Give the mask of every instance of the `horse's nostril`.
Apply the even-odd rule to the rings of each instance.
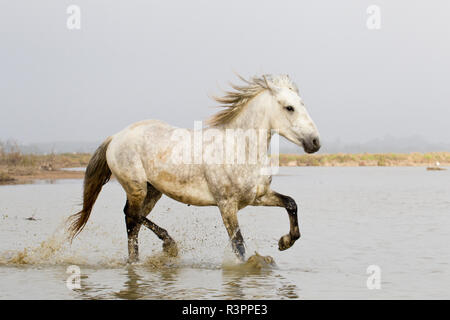
[[[312,141],[312,142],[315,148],[316,146],[316,148],[320,147],[320,142],[318,138],[314,138]]]

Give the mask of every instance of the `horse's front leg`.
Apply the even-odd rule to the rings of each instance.
[[[218,205],[220,210],[223,221],[231,241],[232,248],[234,252],[240,261],[245,261],[245,246],[244,242],[239,226],[237,216],[238,209],[236,203],[226,202],[228,203],[222,203]]]
[[[283,207],[286,209],[289,216],[290,224],[290,232],[280,238],[278,245],[280,252],[289,248],[294,244],[296,240],[300,238],[300,233],[298,224],[297,211],[297,206],[295,201],[291,197],[283,195],[273,191],[269,191],[269,192],[260,198],[256,200],[254,205],[261,206],[274,206]]]

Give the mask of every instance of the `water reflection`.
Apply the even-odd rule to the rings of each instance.
[[[298,287],[280,274],[278,269],[264,270],[235,267],[231,268],[218,268],[208,270],[209,276],[205,276],[205,270],[200,268],[193,268],[177,265],[167,265],[157,268],[153,266],[139,264],[137,265],[126,265],[118,269],[111,269],[98,278],[98,270],[92,270],[85,272],[81,280],[81,288],[73,291],[76,299],[218,299],[299,299]]]
[[[278,270],[252,270],[235,268],[210,270],[213,275],[219,277],[220,281],[216,283],[212,281],[208,282],[203,277],[205,270],[185,270],[179,267],[167,266],[156,270],[155,268],[141,265],[127,265],[120,273],[121,277],[114,276],[116,282],[119,277],[124,280],[120,290],[112,290],[113,288],[101,284],[93,280],[88,276],[82,279],[82,289],[76,290],[78,299],[211,299],[215,298],[224,299],[298,299],[298,289],[296,285],[288,281],[278,274]]]
[[[230,269],[225,269],[222,271],[223,287],[223,298],[230,299],[245,299],[252,295],[251,292],[255,289],[262,290],[257,294],[263,293],[267,294],[275,290],[273,286],[274,284],[267,280],[272,277],[273,270],[267,269],[263,269],[234,268]]]
[[[298,289],[296,285],[290,282],[279,274],[279,270],[275,269],[256,269],[250,270],[245,268],[243,269],[233,268],[235,269],[224,269],[222,273],[223,283],[223,298],[228,299],[281,299],[285,298],[292,299],[298,299]]]
[[[146,295],[142,291],[141,286],[139,285],[142,281],[142,277],[136,272],[134,267],[130,265],[126,270],[126,280],[124,284],[124,288],[117,292],[112,293],[116,298],[123,299],[141,299]]]
[[[75,289],[72,291],[76,294],[75,298],[78,299],[94,300],[105,299],[104,292],[106,291],[107,292],[110,288],[101,284],[90,281],[88,275],[82,275],[81,278],[81,288],[79,289]]]
[[[300,298],[297,293],[299,291],[296,285],[294,284],[284,284],[277,290],[277,294],[280,298],[293,299],[298,299]]]
[[[164,268],[158,271],[151,269],[143,268],[139,266],[128,265],[124,274],[126,278],[122,289],[116,292],[113,292],[113,298],[126,299],[170,299],[167,294],[171,288],[172,284],[177,277],[177,268]]]

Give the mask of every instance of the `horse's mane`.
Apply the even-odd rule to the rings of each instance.
[[[231,83],[230,86],[236,91],[226,91],[224,96],[220,97],[213,97],[225,110],[220,111],[207,120],[207,123],[212,126],[222,125],[228,123],[237,117],[243,110],[249,101],[264,90],[271,90],[277,87],[286,87],[297,92],[299,91],[295,83],[291,81],[288,75],[281,75],[274,77],[271,75],[264,75],[260,77],[254,76],[248,80],[239,75],[237,76],[246,84],[242,85],[236,85]]]

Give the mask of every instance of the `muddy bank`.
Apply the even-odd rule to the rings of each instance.
[[[2,152],[0,149],[0,184],[17,184],[28,183],[38,179],[54,180],[59,179],[75,179],[84,177],[84,168],[87,164],[90,158],[91,154],[50,154],[46,155],[28,154],[23,154],[18,151],[8,152]],[[66,171],[64,168],[79,168],[79,170]]]
[[[57,170],[49,171],[37,170],[29,174],[22,174],[20,173],[16,174],[12,173],[8,173],[3,175],[0,174],[0,185],[18,184],[22,184],[31,183],[35,180],[46,180],[69,179],[82,179],[84,176],[84,171],[73,171]]]

